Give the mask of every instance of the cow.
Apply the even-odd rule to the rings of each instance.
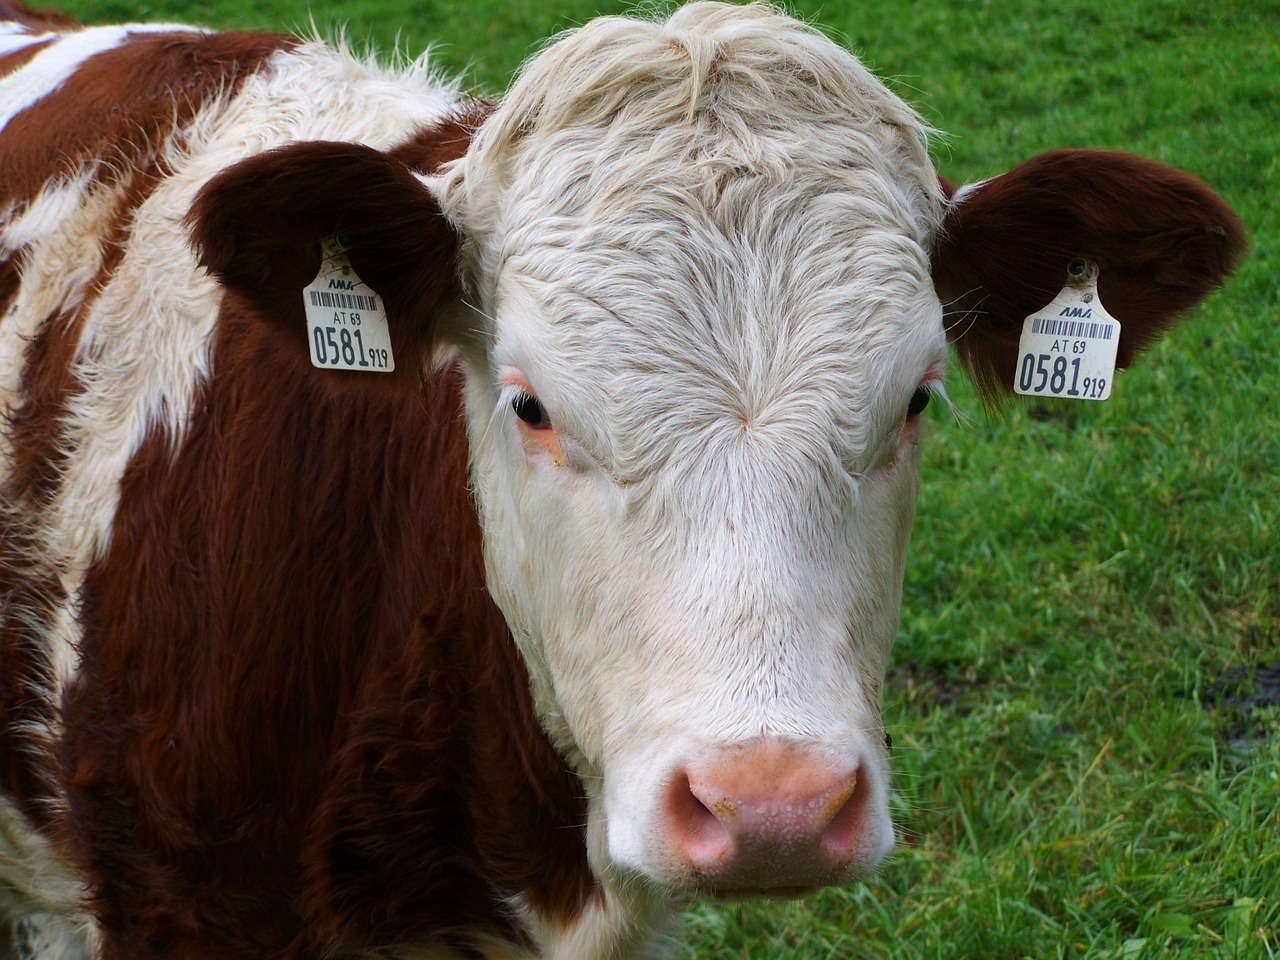
[[[166,25],[97,27],[0,1],[0,672],[0,916],[24,956],[103,958],[637,958],[658,955],[688,898],[790,897],[868,875],[892,848],[889,760],[879,706],[919,484],[921,411],[943,392],[949,344],[989,398],[1014,388],[1022,322],[1063,290],[1072,270],[1096,273],[1097,299],[1120,324],[1115,364],[1122,368],[1230,273],[1245,247],[1242,227],[1226,203],[1193,176],[1128,154],[1081,149],[1045,153],[987,181],[956,187],[934,171],[921,118],[839,44],[768,6],[694,2],[661,19],[601,17],[542,48],[499,100],[466,97],[422,62],[392,69],[312,39]]]

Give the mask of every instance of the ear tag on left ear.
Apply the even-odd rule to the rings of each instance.
[[[360,279],[352,267],[344,237],[335,237],[323,241],[323,260],[316,278],[304,288],[304,306],[307,320],[311,362],[317,368],[374,372],[390,372],[395,369],[387,316],[380,297]]]
[[[1121,326],[1103,307],[1097,291],[1098,267],[1093,263],[1077,258],[1069,264],[1067,280],[1063,288],[1050,304],[1025,318],[1020,341],[1014,388],[1017,394],[1103,401],[1110,396]]]

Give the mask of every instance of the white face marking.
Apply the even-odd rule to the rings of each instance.
[[[465,158],[437,182],[446,210],[462,227],[479,306],[493,323],[467,348],[474,480],[484,523],[490,584],[526,655],[543,724],[582,777],[591,798],[591,856],[598,873],[677,881],[680,870],[662,846],[661,790],[679,766],[705,762],[729,748],[769,737],[807,745],[834,763],[859,765],[872,787],[865,841],[852,873],[872,867],[892,843],[878,693],[897,621],[905,550],[918,487],[915,428],[902,425],[912,392],[945,363],[945,341],[927,255],[941,201],[915,117],[848,54],[795,23],[758,10],[697,6],[678,11],[668,27],[598,20],[533,63]],[[557,456],[516,423],[500,381],[513,371],[529,383],[556,429]]]

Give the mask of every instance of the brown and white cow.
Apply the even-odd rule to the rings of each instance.
[[[1051,300],[1074,257],[1100,265],[1102,301],[1122,323],[1121,366],[1223,278],[1242,249],[1242,229],[1222,200],[1189,175],[1126,155],[1075,150],[1041,156],[995,179],[954,191],[932,169],[920,119],[843,48],[768,7],[694,3],[661,22],[601,18],[544,49],[498,103],[466,101],[422,64],[391,71],[313,41],[167,26],[92,28],[0,3],[0,377],[6,424],[0,440],[0,912],[31,954],[112,958],[488,957],[629,958],[655,954],[673,905],[688,896],[788,895],[866,875],[893,846],[879,700],[918,485],[920,410],[941,389],[948,339],[989,392],[1009,389],[1022,317]],[[308,328],[302,290],[346,259],[345,284],[384,303],[394,373],[314,369],[308,351],[355,353],[354,318],[335,310],[332,328]]]

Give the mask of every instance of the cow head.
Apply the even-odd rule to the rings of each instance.
[[[1008,388],[1022,317],[1052,299],[1075,256],[1100,263],[1103,301],[1123,325],[1121,365],[1228,272],[1243,243],[1236,218],[1210,190],[1179,171],[1124,155],[1077,151],[1045,155],[991,181],[956,192],[933,172],[920,119],[848,53],[813,30],[764,7],[689,5],[661,24],[606,17],[544,49],[492,113],[448,128],[456,157],[443,164],[346,145],[302,144],[244,162],[206,188],[193,216],[207,266],[304,347],[298,290],[316,271],[315,243],[327,233],[348,232],[354,268],[386,298],[405,382],[444,350],[464,363],[474,489],[483,527],[489,583],[525,659],[545,731],[578,774],[590,798],[589,849],[598,874],[726,895],[794,892],[871,870],[893,845],[879,692],[898,619],[903,568],[919,482],[920,410],[942,390],[948,338],[989,393]],[[442,135],[428,130],[415,143],[440,145]]]

